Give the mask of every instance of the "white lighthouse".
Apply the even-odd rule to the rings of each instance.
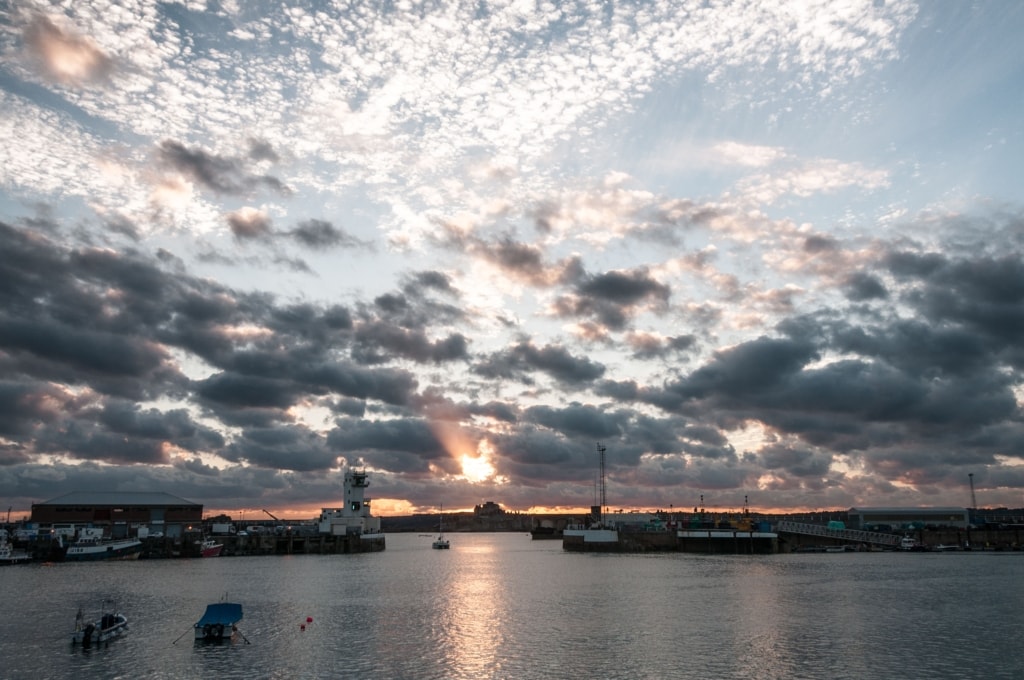
[[[366,471],[347,470],[344,475],[343,493],[344,506],[339,508],[323,508],[319,520],[319,532],[336,535],[358,534],[366,537],[380,535],[380,518],[372,517],[370,513],[370,499],[365,497],[365,491],[369,484]]]

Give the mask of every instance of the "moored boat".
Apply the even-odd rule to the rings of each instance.
[[[441,508],[439,523],[439,536],[433,541],[432,546],[433,549],[450,549],[450,545],[448,539],[445,538],[443,532],[443,505]]]
[[[213,539],[206,539],[201,542],[200,547],[201,557],[216,557],[220,555],[224,545]]]
[[[68,547],[64,558],[69,561],[123,560],[138,559],[143,549],[143,543],[139,540],[134,538],[114,539],[104,539],[88,536],[79,539]]]
[[[235,603],[220,602],[208,605],[204,614],[194,625],[194,636],[196,641],[218,641],[230,639],[237,631],[236,625],[243,617],[241,604]]]
[[[0,541],[0,565],[5,565],[21,563],[30,561],[31,557],[27,552],[20,550],[15,550],[11,544],[5,538]]]
[[[899,550],[906,551],[915,551],[920,549],[920,548],[917,542],[914,538],[908,536],[904,536],[901,540],[899,546]]]
[[[104,610],[96,621],[86,621],[83,612],[80,607],[76,616],[75,628],[72,634],[72,644],[81,644],[84,648],[96,644],[106,642],[127,632],[128,624],[127,618],[122,614],[112,610],[108,611]]]

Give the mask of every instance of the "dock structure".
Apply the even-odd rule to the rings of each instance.
[[[622,552],[627,553],[661,551],[709,554],[771,554],[779,552],[778,535],[768,523],[743,520],[736,522],[704,522],[696,521],[681,523],[665,522],[655,514],[633,513],[628,515],[618,514],[606,515],[602,522],[593,521],[566,527],[563,531],[563,550],[575,552]]]
[[[778,552],[778,534],[774,532],[739,528],[720,528],[634,531],[604,528],[599,529],[567,528],[563,533],[563,549],[572,552],[617,552],[628,553],[661,551],[709,554],[772,554]]]
[[[899,545],[902,537],[896,534],[843,528],[832,528],[826,525],[801,523],[785,520],[777,523],[776,530],[781,534],[789,534],[802,537],[812,537],[824,539],[828,542],[836,545],[851,544],[884,549],[893,549]]]
[[[223,556],[258,555],[341,554],[350,554],[383,551],[385,547],[384,535],[336,534],[303,534],[296,533],[283,535],[260,534],[256,535],[225,537]]]

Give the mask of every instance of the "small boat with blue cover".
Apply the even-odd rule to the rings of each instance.
[[[208,605],[204,614],[194,626],[195,632],[195,640],[204,641],[216,641],[230,639],[237,630],[236,624],[243,618],[242,605],[235,603],[220,602]]]

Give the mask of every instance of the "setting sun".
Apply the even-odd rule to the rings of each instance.
[[[484,481],[490,478],[495,474],[495,470],[493,466],[484,456],[473,457],[465,453],[461,458],[462,474],[468,481],[475,482],[479,482]]]

